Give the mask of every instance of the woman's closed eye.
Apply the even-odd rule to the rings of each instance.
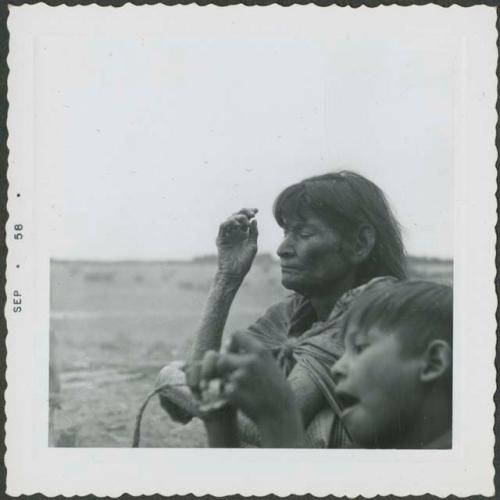
[[[305,230],[284,229],[283,234],[284,238],[292,237],[292,239],[308,239],[314,236],[315,234],[314,232]]]
[[[301,231],[299,234],[300,238],[305,239],[307,239],[312,237],[315,235],[311,232]]]

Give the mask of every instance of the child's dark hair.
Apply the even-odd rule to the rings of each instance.
[[[359,174],[349,171],[340,171],[312,177],[287,187],[277,198],[274,205],[274,215],[278,224],[283,228],[287,218],[294,217],[303,218],[308,211],[330,224],[345,237],[349,237],[363,224],[371,226],[375,233],[375,245],[367,259],[361,263],[357,271],[356,285],[361,285],[378,276],[391,276],[401,279],[406,279],[405,251],[401,236],[400,227],[381,189],[372,182]]]
[[[401,338],[403,353],[410,355],[423,352],[431,340],[440,339],[446,341],[452,346],[453,316],[453,292],[451,287],[434,283],[422,281],[405,281],[407,282],[392,283],[369,289],[355,300],[346,316],[343,327],[344,334],[348,324],[354,321],[357,329],[362,332],[374,326],[389,333],[396,333]]]

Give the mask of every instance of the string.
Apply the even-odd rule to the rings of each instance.
[[[150,400],[164,389],[172,387],[185,387],[188,385],[185,383],[165,383],[151,391],[147,396],[143,402],[137,414],[136,419],[134,430],[132,443],[132,447],[136,448],[139,447],[140,440],[141,424],[143,415],[146,408]]]
[[[184,383],[166,383],[157,387],[149,393],[141,405],[137,414],[136,417],[132,442],[132,447],[136,448],[139,447],[140,442],[141,426],[143,415],[147,406],[152,398],[158,394],[164,389],[175,387],[188,387],[188,384]],[[182,368],[183,372],[187,369],[196,366],[202,366],[203,362],[201,360],[184,364]]]

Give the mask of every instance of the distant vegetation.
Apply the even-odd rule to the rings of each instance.
[[[56,274],[59,281],[65,282],[70,279],[73,284],[82,281],[102,287],[114,282],[121,286],[133,285],[138,286],[159,287],[159,291],[165,286],[174,287],[180,290],[198,293],[205,293],[209,290],[217,259],[215,255],[206,255],[183,261],[175,261],[171,260],[161,261],[72,261],[52,260],[53,275]],[[244,282],[244,287],[261,291],[264,297],[268,297],[266,290],[280,288],[280,273],[278,260],[269,253],[257,255],[251,272]],[[435,258],[410,256],[407,261],[410,278],[428,280],[451,284],[453,279],[453,261]],[[72,301],[72,294],[67,294],[64,287],[53,289],[55,296],[55,303],[62,305],[67,300]],[[262,279],[262,275],[266,275],[266,279]],[[80,303],[74,306],[81,307]]]

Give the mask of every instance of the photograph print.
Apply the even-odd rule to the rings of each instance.
[[[37,52],[38,90],[41,112],[52,113],[47,140],[59,141],[50,215],[54,230],[50,256],[50,359],[49,444],[53,447],[203,447],[451,449],[452,445],[454,193],[456,110],[459,94],[457,46],[453,37],[426,27],[426,17],[376,11],[354,18],[351,11],[295,8],[273,16],[246,12],[240,9],[162,9],[166,29],[149,34],[113,34],[46,39]]]

